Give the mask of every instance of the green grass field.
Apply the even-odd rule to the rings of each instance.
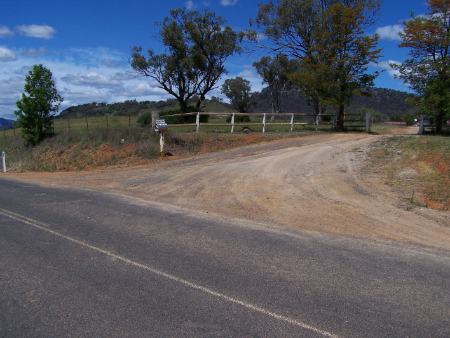
[[[54,129],[56,134],[66,131],[80,133],[98,128],[140,127],[137,122],[138,116],[105,116],[101,117],[95,117],[72,119],[54,119]],[[210,115],[209,123],[201,124],[200,131],[209,133],[214,132],[223,133],[227,133],[231,132],[231,124],[225,122],[228,115],[225,111],[223,115]],[[286,132],[290,131],[290,119],[279,119],[272,121],[267,117],[265,132]],[[235,123],[234,132],[242,131],[243,127],[248,126],[254,132],[262,132],[262,117],[252,117],[252,121],[248,123]],[[312,120],[299,119],[295,118],[294,123],[307,123],[309,124],[294,125],[293,131],[306,131],[315,130],[315,126]],[[21,128],[15,129],[10,129],[1,131],[0,138],[0,144],[9,138],[20,137],[21,133]],[[177,133],[196,132],[196,125],[178,126],[169,126],[171,132]],[[385,133],[384,128],[388,131],[391,126],[376,127],[375,124],[372,128],[373,132]],[[319,125],[319,130],[324,131],[332,130],[331,124],[325,122]],[[213,124],[228,124],[225,126],[216,126]],[[277,125],[277,123],[286,123],[283,125]],[[356,128],[356,130],[362,130],[365,128]]]

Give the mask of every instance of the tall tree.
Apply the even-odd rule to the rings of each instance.
[[[340,4],[335,4],[323,11],[320,18],[321,28],[313,31],[312,36],[312,43],[309,50],[309,56],[300,61],[301,76],[310,77],[312,85],[320,83],[318,87],[323,101],[333,105],[338,111],[338,129],[343,131],[344,123],[344,115],[345,107],[349,105],[354,95],[368,95],[366,88],[372,86],[374,79],[378,76],[378,72],[371,74],[367,73],[369,63],[376,62],[380,55],[381,49],[376,49],[378,39],[378,35],[370,36],[365,35],[363,29],[366,20],[364,10],[360,7],[351,8]]]
[[[222,86],[222,93],[226,95],[230,100],[235,109],[241,113],[248,113],[257,106],[257,102],[255,97],[256,93],[251,93],[250,81],[246,80],[241,77],[237,77],[233,79],[227,79]]]
[[[350,8],[358,8],[365,18],[360,22],[362,30],[368,27],[375,23],[379,15],[381,7],[381,0],[271,0],[266,4],[258,4],[258,13],[255,19],[250,19],[250,26],[254,25],[260,30],[262,35],[267,39],[268,44],[263,44],[259,39],[260,35],[255,31],[247,31],[248,38],[256,44],[257,48],[262,48],[270,50],[274,52],[282,52],[298,59],[308,56],[313,32],[320,28],[320,19],[322,16],[322,12],[328,9],[333,5],[340,4]]]
[[[341,5],[359,12],[358,27],[361,31],[374,24],[379,16],[381,5],[381,0],[271,0],[266,4],[260,4],[256,18],[250,20],[250,25],[255,25],[266,39],[259,42],[259,34],[255,31],[247,31],[249,39],[254,42],[257,48],[267,49],[273,52],[283,52],[301,61],[306,59],[301,66],[303,70],[291,78],[307,98],[309,103],[315,108],[316,114],[320,114],[327,103],[324,96],[329,90],[322,80],[324,65],[328,60],[317,53],[317,47],[318,36],[325,32],[329,32],[327,25],[325,13],[332,7],[336,5]],[[269,41],[265,45],[263,41]]]
[[[310,57],[299,62],[297,72],[289,74],[288,77],[291,81],[304,95],[308,104],[313,107],[317,116],[320,116],[325,111],[327,104],[325,99],[328,89],[322,78],[323,68],[328,61],[325,58],[318,54],[313,57],[312,52]]]
[[[269,56],[265,56],[252,64],[256,68],[257,72],[263,79],[262,84],[266,84],[270,91],[270,97],[269,104],[275,107],[276,113],[281,113],[281,106],[285,90],[291,88],[291,82],[287,75],[296,72],[298,62],[294,59],[290,60],[286,55],[279,53],[273,58]]]
[[[147,58],[141,54],[143,48],[135,46],[132,50],[130,63],[132,67],[138,74],[151,77],[158,83],[160,87],[176,98],[180,105],[182,112],[187,112],[188,102],[194,95],[198,95],[197,108],[199,109],[207,93],[216,87],[219,80],[226,73],[225,64],[226,59],[231,55],[242,50],[240,46],[244,35],[236,33],[228,26],[223,27],[226,20],[212,12],[207,12],[206,8],[203,14],[196,11],[186,12],[186,8],[171,10],[170,17],[166,17],[160,24],[161,28],[157,39],[168,49],[168,53],[156,55],[152,49],[148,50]]]
[[[41,64],[34,66],[25,79],[24,92],[21,99],[16,102],[18,109],[15,113],[18,117],[17,122],[17,126],[22,128],[22,136],[28,144],[35,145],[48,137],[53,136],[52,120],[55,114],[58,110],[59,105],[63,102],[63,98],[59,95],[50,70],[45,67]]]
[[[402,41],[398,47],[412,48],[409,54],[411,57],[401,64],[391,64],[392,67],[400,72],[400,76],[416,94],[408,101],[418,108],[421,113],[434,117],[436,124],[436,132],[441,133],[443,120],[450,115],[450,0],[427,0],[429,12],[423,17],[415,17],[411,20],[404,22],[404,33],[400,34]]]

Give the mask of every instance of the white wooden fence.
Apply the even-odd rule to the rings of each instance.
[[[293,131],[295,125],[314,125],[316,131],[319,125],[329,125],[333,128],[337,126],[337,115],[325,114],[316,115],[296,113],[266,113],[262,114],[254,113],[232,113],[231,119],[231,123],[200,123],[200,115],[218,115],[222,116],[227,115],[231,115],[228,113],[201,112],[167,115],[160,117],[158,112],[152,112],[152,128],[154,129],[155,125],[155,121],[161,118],[180,116],[195,115],[196,117],[196,123],[174,124],[170,124],[169,127],[175,127],[196,126],[196,132],[200,132],[200,126],[229,126],[232,134],[235,130],[235,126],[243,126],[247,127],[254,126],[262,126],[262,133],[265,133],[267,126],[282,125],[290,125],[290,131]],[[349,128],[365,128],[366,133],[370,133],[370,113],[364,114],[346,114],[344,117],[344,127]],[[254,116],[257,119],[262,117],[262,122],[245,122],[235,123],[235,116],[238,115]],[[267,122],[267,116],[287,117],[288,121],[290,117],[290,122]],[[294,116],[300,116],[306,118],[313,118],[314,122],[295,122]],[[321,118],[326,116],[331,117],[331,122],[321,121]]]
[[[423,134],[426,132],[435,132],[436,130],[436,125],[434,124],[430,124],[428,120],[426,124],[425,116],[423,115],[421,115],[420,121],[419,132],[417,133],[422,134]],[[447,123],[442,125],[442,132],[446,131],[448,134],[450,131],[450,124]]]

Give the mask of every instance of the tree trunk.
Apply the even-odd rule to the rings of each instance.
[[[188,107],[186,102],[181,100],[179,100],[180,108],[182,114],[184,114],[188,112]]]
[[[441,112],[440,110],[435,119],[436,131],[437,134],[440,134],[442,131],[443,118],[444,114],[442,111]]]
[[[201,94],[199,99],[196,104],[197,111],[200,111],[201,107],[201,103],[205,100],[205,96],[202,94]]]

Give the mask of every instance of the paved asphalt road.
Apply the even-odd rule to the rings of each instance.
[[[53,188],[0,178],[0,337],[315,337],[450,337],[450,260],[446,253],[434,254],[426,253],[420,248],[279,229],[267,225],[220,218],[134,199],[87,190]]]

